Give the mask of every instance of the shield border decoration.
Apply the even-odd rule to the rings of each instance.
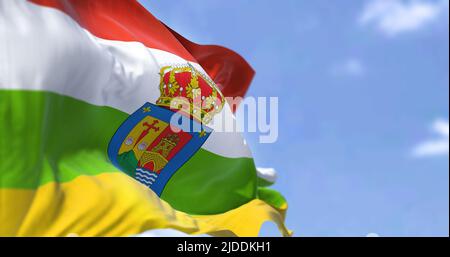
[[[198,151],[205,142],[213,130],[191,118],[190,117],[191,128],[201,128],[200,131],[184,131],[182,132],[189,133],[192,137],[183,147],[180,151],[175,154],[162,169],[153,183],[145,185],[151,189],[159,196],[161,195],[166,185],[170,179],[178,170],[186,162]],[[177,113],[170,110],[147,102],[141,107],[127,118],[119,127],[110,141],[108,147],[108,156],[113,165],[123,172],[127,173],[119,163],[117,159],[120,147],[127,137],[131,130],[145,118],[148,116],[158,119],[171,125],[168,126],[177,126],[177,124],[170,124],[172,116]],[[136,177],[136,170],[134,173],[134,178],[139,181]]]

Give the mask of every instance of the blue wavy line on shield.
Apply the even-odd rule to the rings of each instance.
[[[150,180],[153,180],[154,181],[157,177],[158,176],[154,177],[150,176],[147,174],[139,172],[136,172],[136,176],[140,176]]]
[[[145,185],[148,187],[151,187],[152,183],[153,182],[148,181],[138,178],[136,178],[136,180]]]
[[[141,173],[136,173],[136,177],[140,177],[140,178],[154,182],[156,181],[156,179],[151,177],[149,177]]]
[[[136,172],[145,172],[143,173],[148,172],[144,169],[140,168],[136,168]],[[154,176],[156,178],[158,175],[155,173],[147,173],[147,175]]]

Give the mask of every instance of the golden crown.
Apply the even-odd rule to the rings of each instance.
[[[166,66],[161,68],[160,75],[160,96],[156,103],[157,105],[172,109],[175,109],[203,123],[208,123],[212,120],[213,116],[222,110],[224,103],[224,97],[214,82],[210,78],[194,68],[191,64],[176,66]]]

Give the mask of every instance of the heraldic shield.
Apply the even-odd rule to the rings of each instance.
[[[207,76],[194,68],[190,63],[174,66],[166,66],[161,68],[159,89],[160,95],[155,104],[147,103],[131,115],[125,121],[117,130],[108,147],[108,156],[114,165],[150,188],[160,196],[166,184],[176,171],[197,152],[213,131],[205,125],[211,121],[214,115],[219,114],[224,105],[224,97],[214,82]],[[180,123],[179,118],[185,120]]]
[[[173,175],[192,155],[196,153],[206,140],[212,131],[211,129],[190,118],[190,124],[187,129],[172,123],[171,122],[172,117],[177,112],[149,103],[147,103],[129,117],[118,129],[109,144],[108,151],[108,155],[113,164],[121,170],[132,176],[137,180],[150,188],[160,196],[166,184]],[[201,128],[196,130],[191,128]]]

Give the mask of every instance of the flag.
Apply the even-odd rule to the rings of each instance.
[[[82,236],[120,236],[136,234],[151,229],[170,228],[191,234],[256,236],[263,222],[274,221],[285,236],[290,233],[283,224],[288,203],[278,192],[266,187],[269,183],[263,176],[259,177],[251,153],[239,132],[217,132],[208,124],[217,114],[233,117],[232,110],[224,98],[244,95],[255,73],[243,58],[231,50],[218,46],[203,46],[189,41],[163,24],[136,1],[110,0],[106,1],[70,0],[37,0],[29,1],[13,0],[0,2],[0,167],[0,235],[25,236],[65,236],[73,233]],[[201,126],[198,131],[181,130],[175,133],[168,124],[176,113],[173,108],[184,108],[171,106],[175,97],[185,99],[188,106],[195,106],[195,99],[201,99],[200,109],[190,109],[182,115],[192,123]]]

